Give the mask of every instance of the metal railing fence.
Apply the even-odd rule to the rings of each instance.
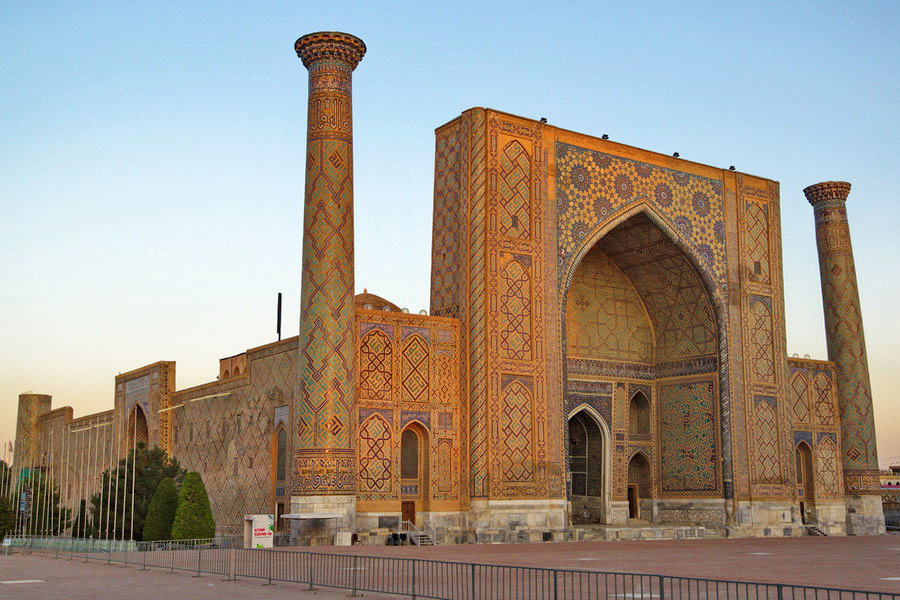
[[[176,542],[132,542],[122,548],[111,544],[82,544],[93,540],[75,540],[68,538],[27,538],[13,548],[55,556],[176,571],[222,575],[230,579],[245,578],[306,584],[308,589],[323,587],[348,589],[353,594],[367,592],[446,600],[586,600],[591,599],[616,600],[900,600],[900,594],[786,584],[734,581],[663,575],[560,569],[469,563],[422,559],[224,547],[215,540],[200,540],[192,547],[183,540]]]

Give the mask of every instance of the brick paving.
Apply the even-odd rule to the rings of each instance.
[[[900,580],[892,581],[887,578],[900,578],[900,534],[876,537],[822,537],[770,539],[739,539],[561,543],[416,547],[330,547],[293,549],[332,553],[388,557],[416,558],[593,571],[614,571],[807,585],[900,593]],[[197,579],[184,571],[170,574],[164,569],[141,570],[134,566],[106,565],[103,561],[89,562],[35,555],[0,556],[0,598],[44,599],[67,598],[88,598],[99,600],[110,598],[158,599],[170,597],[200,599],[317,597],[322,599],[345,598],[349,590],[319,588],[314,592],[304,592],[305,585],[279,582],[267,587],[262,580],[244,579],[229,583],[222,575],[205,575]],[[39,583],[4,584],[3,581],[41,579]],[[380,600],[393,596],[365,593],[367,599]]]
[[[821,537],[595,542],[489,545],[445,545],[429,547],[381,546],[303,548],[309,550],[383,556],[414,557],[453,561],[586,570],[661,574],[665,575],[780,583],[900,593],[900,580],[890,581],[881,578],[900,577],[900,534],[867,537]]]
[[[280,582],[270,586],[259,580],[240,579],[227,582],[223,576],[207,575],[198,578],[182,571],[171,574],[164,570],[154,569],[143,570],[133,566],[107,565],[102,562],[86,562],[36,555],[14,555],[0,557],[0,599],[31,600],[65,600],[88,598],[92,600],[205,600],[306,598],[320,600],[344,600],[348,595],[347,590],[318,588],[313,592],[305,591],[306,585]],[[397,596],[389,596],[366,593],[365,600],[396,600]],[[3,581],[16,581],[39,579],[39,583],[4,584]]]

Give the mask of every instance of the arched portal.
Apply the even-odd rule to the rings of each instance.
[[[652,484],[649,461],[642,452],[637,452],[628,463],[628,484],[627,491],[629,514],[630,519],[650,520],[652,512]]]
[[[421,424],[413,422],[402,431],[400,445],[400,465],[401,517],[402,521],[410,521],[419,527],[422,523],[422,513],[429,510],[429,438],[427,430]]]
[[[569,456],[571,476],[571,512],[573,524],[603,523],[607,511],[609,484],[609,443],[608,429],[600,416],[583,405],[568,419]]]
[[[149,444],[149,433],[147,419],[143,409],[140,405],[136,403],[129,414],[127,429],[127,448],[130,449],[134,447],[136,443],[143,443],[145,447]]]
[[[612,426],[620,430],[610,450],[612,464],[630,464],[641,453],[633,467],[642,478],[631,482],[631,469],[617,474],[612,482],[607,523],[619,523],[639,513],[646,520],[653,516],[651,490],[671,506],[695,498],[724,498],[730,471],[730,446],[720,445],[721,431],[728,427],[721,405],[724,357],[723,304],[709,272],[709,247],[692,247],[650,207],[644,206],[589,237],[565,274],[562,318],[566,412],[572,411],[574,401],[595,405]],[[575,482],[574,456],[567,457],[570,479]]]
[[[801,515],[801,519],[804,524],[811,522],[815,511],[815,501],[814,478],[812,455],[810,447],[802,440],[796,447],[795,451],[796,467],[797,491],[799,502]]]

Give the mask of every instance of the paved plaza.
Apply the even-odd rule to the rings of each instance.
[[[818,537],[812,538],[566,543],[416,547],[325,547],[312,549],[321,552],[429,559],[583,570],[632,572],[808,585],[900,593],[900,534],[875,537]],[[317,588],[314,592],[305,591],[306,585],[280,582],[268,587],[262,580],[241,579],[229,582],[221,575],[194,576],[185,572],[168,573],[165,569],[142,570],[135,567],[33,555],[0,556],[0,598],[45,599],[66,598],[117,599],[126,597],[138,600],[172,597],[204,599],[312,597],[326,599],[347,597],[347,590]],[[395,596],[366,593],[365,598],[376,600]]]
[[[846,588],[900,593],[900,535],[852,537],[817,537],[603,542],[484,545],[453,545],[426,547],[399,546],[337,547],[319,548],[318,551],[498,564],[568,569],[643,573]]]

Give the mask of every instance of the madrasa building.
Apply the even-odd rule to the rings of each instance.
[[[215,381],[177,390],[175,362],[162,361],[116,376],[113,409],[74,419],[71,407],[52,409],[50,396],[23,393],[19,400],[15,464],[49,464],[56,473],[71,473],[81,455],[81,476],[97,480],[111,460],[94,458],[99,450],[120,456],[138,440],[158,446],[204,477],[219,532],[239,531],[245,513],[289,515],[300,540],[328,531],[353,532],[374,544],[407,521],[447,542],[581,539],[585,532],[634,531],[729,536],[884,533],[870,383],[847,214],[848,182],[823,182],[804,189],[815,221],[829,361],[787,357],[779,186],[771,179],[692,162],[483,107],[466,110],[436,130],[430,314],[412,314],[374,293],[355,294],[351,77],[367,49],[361,40],[345,33],[323,32],[302,36],[294,46],[309,76],[300,335],[221,359]]]

